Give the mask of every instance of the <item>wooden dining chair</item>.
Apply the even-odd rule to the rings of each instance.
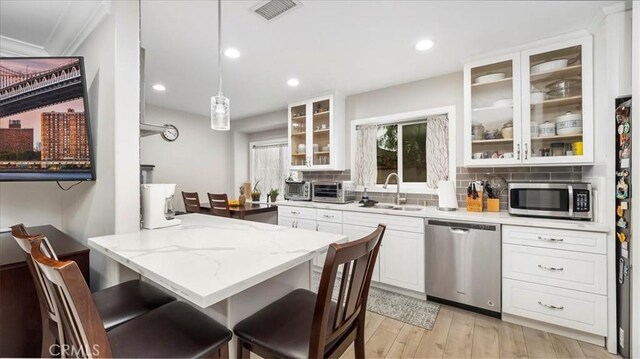
[[[200,207],[200,203],[199,196],[197,192],[186,192],[182,191],[182,195],[185,207],[185,211],[188,213],[199,213],[201,212]]]
[[[128,321],[175,300],[173,296],[167,294],[148,283],[138,280],[131,280],[102,290],[91,294],[101,316],[104,329],[108,331]],[[57,306],[50,288],[46,284],[43,273],[33,260],[30,254],[32,243],[38,240],[41,244],[41,251],[49,258],[53,260],[59,260],[46,236],[29,234],[23,224],[11,226],[11,234],[25,254],[27,264],[31,273],[39,303],[42,326],[42,342],[41,355],[45,357],[51,355],[50,350],[51,346],[57,343],[61,345],[65,343],[65,336],[62,330],[60,310]]]
[[[106,331],[90,291],[76,263],[72,261],[56,261],[43,253],[40,239],[32,239],[31,256],[34,262],[40,269],[55,298],[56,304],[60,309],[62,326],[65,334],[67,346],[62,348],[66,355],[89,358],[110,357],[136,358],[141,357],[167,357],[182,358],[205,357],[228,358],[228,343],[232,336],[229,330],[212,319],[184,302],[174,301],[117,327],[110,331]]]
[[[359,240],[347,243],[330,245],[324,265],[317,295],[305,289],[298,289],[271,304],[237,324],[234,329],[237,339],[237,358],[249,358],[251,351],[264,358],[311,358],[340,357],[353,342],[355,342],[355,357],[364,359],[364,331],[367,299],[373,270],[385,229],[385,225],[380,225],[373,233]],[[331,299],[337,279],[340,283],[336,301]]]
[[[211,214],[218,216],[231,218],[231,213],[229,209],[229,204],[228,197],[226,193],[222,194],[217,194],[207,193],[209,201]]]

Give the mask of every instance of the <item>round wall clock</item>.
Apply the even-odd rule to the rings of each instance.
[[[169,124],[164,125],[165,129],[164,131],[161,135],[161,137],[165,140],[169,142],[172,142],[176,140],[179,136],[179,132],[177,128],[173,125]]]

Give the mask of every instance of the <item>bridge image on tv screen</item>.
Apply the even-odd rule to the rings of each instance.
[[[93,179],[88,119],[85,115],[84,82],[80,58],[0,58],[0,180],[88,180]]]

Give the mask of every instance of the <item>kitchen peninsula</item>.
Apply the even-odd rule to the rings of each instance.
[[[90,238],[88,243],[91,247],[195,305],[228,328],[233,328],[236,323],[297,288],[309,289],[311,278],[311,261],[332,243],[346,241],[347,236],[310,231],[298,230],[272,225],[200,214],[187,214],[180,217],[182,225],[154,230],[142,230],[138,232]],[[230,352],[235,353],[233,341]]]

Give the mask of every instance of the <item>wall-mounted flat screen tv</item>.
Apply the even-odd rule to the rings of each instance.
[[[0,57],[0,181],[86,181],[95,180],[95,164],[93,160],[93,150],[83,57],[64,57],[14,58]]]

